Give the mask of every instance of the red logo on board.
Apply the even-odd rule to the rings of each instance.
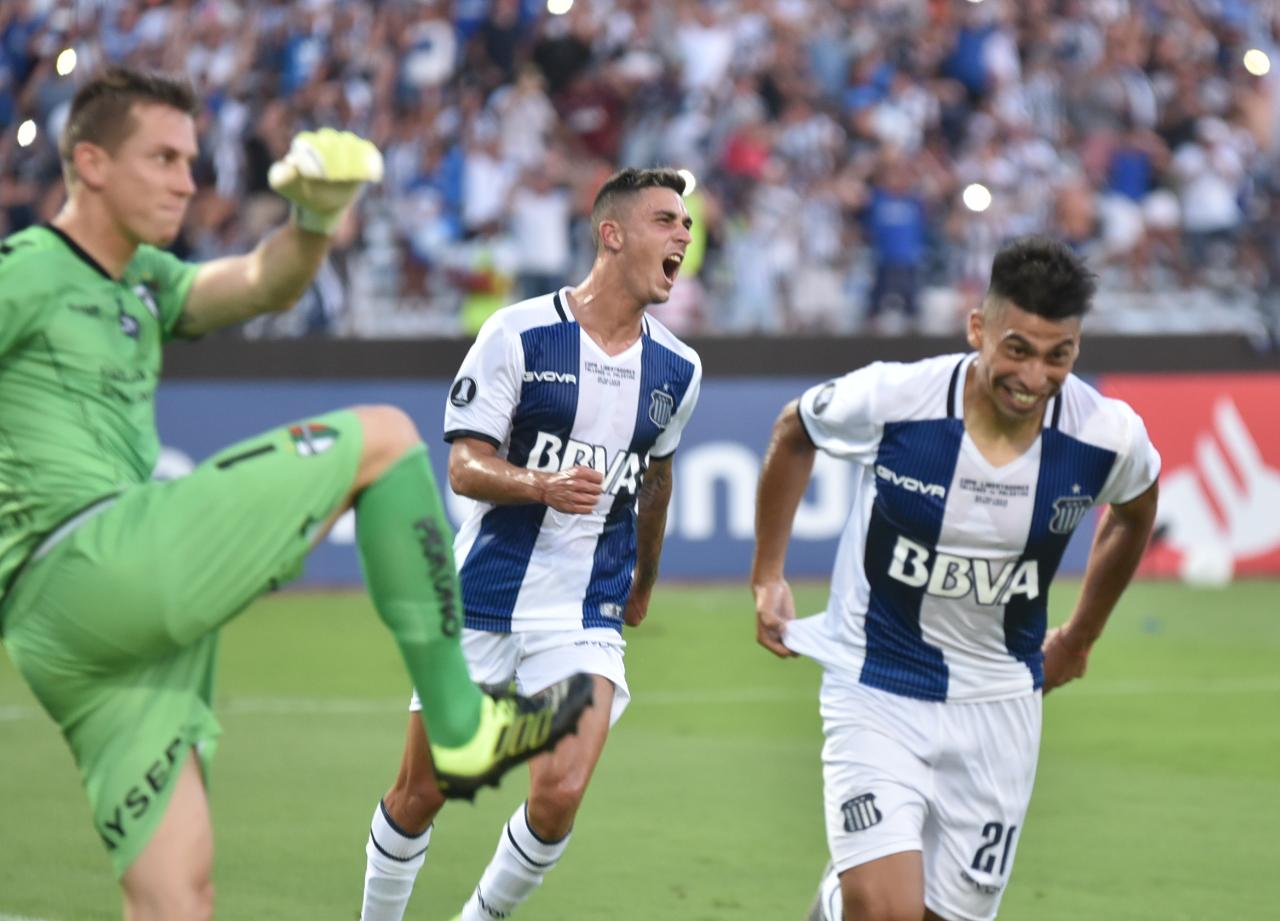
[[[1206,374],[1202,375],[1105,375],[1098,382],[1103,393],[1128,402],[1146,422],[1150,437],[1162,455],[1157,538],[1141,569],[1145,574],[1179,575],[1210,582],[1229,579],[1232,574],[1280,573],[1280,428],[1275,421],[1280,398],[1280,374]]]

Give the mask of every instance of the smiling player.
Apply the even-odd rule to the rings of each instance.
[[[1009,244],[996,255],[984,304],[969,317],[968,338],[975,351],[907,364],[876,363],[813,389],[785,408],[776,424],[759,485],[753,582],[759,642],[778,656],[809,655],[825,666],[821,697],[826,826],[833,865],[810,919],[987,921],[994,918],[1010,872],[1032,788],[1039,746],[1042,693],[1083,675],[1088,654],[1139,562],[1155,517],[1159,459],[1138,416],[1125,403],[1105,398],[1072,373],[1094,281],[1078,258],[1058,242],[1032,237]],[[829,604],[821,615],[797,621],[782,567],[794,517],[818,449],[855,463],[859,479],[854,504],[837,552]],[[1072,533],[1093,505],[1106,505],[1073,617],[1045,639],[1048,588]]]

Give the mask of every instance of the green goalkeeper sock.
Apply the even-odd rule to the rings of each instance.
[[[479,726],[483,694],[470,680],[460,642],[462,627],[461,593],[451,545],[452,536],[424,445],[416,445],[360,494],[356,501],[357,542],[369,592],[376,610],[394,636],[422,702],[422,713],[432,742],[454,748],[470,740]]]

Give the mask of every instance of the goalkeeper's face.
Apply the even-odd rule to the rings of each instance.
[[[182,111],[161,104],[136,104],[130,109],[131,130],[113,153],[109,153],[101,189],[109,210],[122,232],[135,242],[167,247],[177,236],[195,188],[191,165],[198,154],[195,125],[191,117]]]

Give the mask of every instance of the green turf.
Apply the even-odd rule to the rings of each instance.
[[[1254,582],[1204,593],[1171,584],[1136,585],[1123,602],[1084,682],[1049,697],[1039,780],[1002,917],[1008,921],[1251,918],[1274,916],[1280,897],[1276,836],[1280,821],[1280,613],[1276,583]],[[744,588],[665,588],[642,629],[629,632],[628,670],[636,701],[610,741],[564,863],[517,916],[525,921],[607,918],[611,921],[800,921],[826,854],[820,809],[818,669],[807,661],[779,662],[754,646],[749,596]],[[219,916],[226,919],[353,919],[358,911],[367,818],[398,764],[406,691],[395,652],[364,600],[356,596],[298,594],[263,601],[225,631],[219,689],[225,734],[214,774]],[[79,921],[119,917],[109,865],[94,836],[68,753],[7,662],[0,656],[0,915]],[[524,795],[519,776],[473,805],[452,806],[442,815],[408,918],[441,921],[455,913],[492,851],[501,823]],[[823,593],[812,586],[797,593],[801,610],[817,609]],[[1063,584],[1055,597],[1060,614],[1075,588]]]

